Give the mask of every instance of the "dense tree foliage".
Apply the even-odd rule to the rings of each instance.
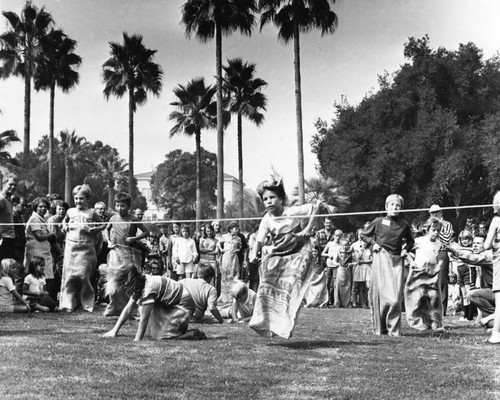
[[[114,191],[126,191],[128,184],[128,177],[125,172],[125,161],[119,157],[116,149],[100,141],[88,142],[82,148],[78,158],[78,162],[73,164],[72,175],[72,185],[75,186],[86,182],[92,188],[92,202],[105,201],[109,196],[110,183],[109,179],[111,175],[115,176],[114,187]],[[26,161],[26,167],[15,171],[20,176],[20,195],[25,196],[29,201],[39,196],[47,195],[48,185],[48,162],[49,140],[48,136],[43,136],[36,147],[31,152]],[[54,151],[54,192],[63,196],[65,192],[65,177],[64,154],[60,150],[62,143],[57,136],[54,140],[55,153]],[[137,188],[137,183],[135,178],[133,182],[134,189],[133,200],[136,207],[147,209],[146,201]],[[110,160],[119,165],[109,165],[106,172],[106,164],[102,160]],[[119,173],[120,165],[124,169]],[[15,156],[20,157],[21,153]]]
[[[428,36],[421,39],[410,38],[404,49],[404,54],[408,61],[392,77],[387,74],[380,77],[380,91],[369,95],[356,107],[346,105],[338,106],[336,118],[330,126],[324,121],[317,121],[317,132],[312,142],[313,150],[318,156],[320,174],[337,180],[346,189],[351,200],[351,211],[382,209],[387,194],[395,192],[406,198],[406,208],[424,208],[435,202],[445,206],[461,206],[490,203],[492,194],[498,187],[499,170],[498,163],[500,116],[500,59],[496,57],[485,61],[480,50],[472,43],[460,45],[458,50],[452,52],[442,48],[435,50],[430,49]],[[446,215],[461,227],[467,215],[482,212],[465,209]]]
[[[151,179],[151,187],[153,200],[158,206],[166,208],[166,217],[178,219],[194,219],[196,214],[196,153],[183,152],[180,150],[174,150],[165,156],[166,160],[158,166]],[[202,218],[212,218],[214,214],[216,203],[217,157],[214,153],[211,153],[201,148],[201,164],[203,172],[201,179],[201,188]]]

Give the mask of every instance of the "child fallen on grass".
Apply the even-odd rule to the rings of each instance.
[[[113,269],[101,268],[101,272],[107,275],[107,294],[117,290],[122,290],[131,297],[121,313],[115,325],[104,337],[114,337],[118,335],[120,329],[127,320],[136,313],[138,306],[141,306],[140,319],[134,341],[143,340],[147,327],[153,339],[203,339],[207,336],[199,329],[188,330],[189,319],[195,310],[195,304],[189,292],[179,283],[169,278],[161,276],[143,275],[136,266],[125,269]]]
[[[230,288],[230,294],[233,299],[231,307],[228,310],[227,316],[231,320],[228,322],[242,323],[250,320],[253,314],[256,297],[256,292],[248,288],[248,287],[242,280],[235,280]]]

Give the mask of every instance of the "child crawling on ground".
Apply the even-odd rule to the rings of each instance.
[[[248,287],[242,280],[235,280],[230,287],[230,294],[233,299],[231,307],[228,311],[227,317],[231,320],[228,322],[242,323],[250,320],[253,314],[256,297],[256,292],[248,288]]]
[[[139,341],[143,339],[149,323],[151,336],[155,339],[168,339],[172,338],[183,339],[203,339],[207,336],[198,329],[188,331],[189,320],[195,309],[195,304],[191,295],[181,284],[169,278],[162,276],[144,275],[134,266],[128,270],[110,270],[103,267],[102,272],[107,275],[107,290],[116,290],[116,286],[121,286],[122,290],[131,297],[121,313],[115,325],[104,337],[113,337],[117,336],[121,327],[137,311],[137,307],[141,305],[140,319],[134,341]],[[109,277],[110,273],[117,274]]]

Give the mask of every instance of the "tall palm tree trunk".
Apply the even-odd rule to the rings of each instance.
[[[296,113],[297,139],[297,150],[298,172],[299,204],[305,204],[304,176],[304,162],[303,141],[302,118],[301,93],[300,57],[299,30],[298,20],[294,19],[294,58],[295,80]]]
[[[129,85],[128,91],[129,93],[129,175],[128,190],[130,196],[133,196],[133,189],[134,167],[134,94],[132,85]]]
[[[52,81],[50,89],[50,109],[49,114],[50,112],[49,121],[49,138],[48,161],[48,193],[52,194],[54,190],[53,179],[53,157],[54,151],[53,147],[54,143],[54,112],[55,90],[55,81]]]
[[[64,195],[65,200],[68,204],[72,204],[72,195],[71,197],[72,189],[72,173],[69,161],[67,157],[65,155],[64,165],[65,163],[65,197]]]
[[[109,209],[114,209],[114,205],[115,189],[115,185],[113,181],[109,181],[111,182],[108,182],[108,199],[107,204]]]
[[[30,114],[31,92],[31,77],[28,73],[24,78],[25,84],[24,109],[24,127],[23,158],[25,163],[27,162],[27,158],[29,154],[30,144]]]
[[[237,117],[237,134],[238,156],[238,161],[239,183],[239,192],[240,196],[239,201],[239,217],[242,218],[244,217],[244,194],[243,190],[244,186],[243,177],[243,163],[242,140],[242,117],[241,112],[238,112]]]
[[[197,155],[196,158],[196,230],[199,231],[201,223],[202,214],[201,195],[201,135],[201,131],[197,130],[195,134],[196,150]]]
[[[223,119],[222,88],[222,35],[220,23],[216,19],[216,64],[217,86],[217,219],[220,219],[224,218],[224,142]]]

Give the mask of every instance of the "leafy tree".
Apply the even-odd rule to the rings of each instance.
[[[117,185],[120,189],[123,187],[123,183],[126,179],[126,174],[128,173],[127,164],[124,160],[119,157],[118,153],[114,148],[112,151],[102,155],[97,159],[97,172],[93,173],[90,177],[95,179],[96,178],[105,184],[108,196],[108,208],[113,208],[114,206],[115,189]]]
[[[343,187],[338,182],[331,178],[314,177],[305,180],[305,200],[309,203],[316,201],[320,201],[326,203],[335,207],[339,210],[345,209],[350,203],[349,197],[347,196]],[[297,185],[294,189],[293,195],[297,197],[299,189]]]
[[[78,68],[82,61],[81,57],[74,53],[76,46],[76,42],[70,38],[61,30],[52,30],[48,34],[41,38],[42,52],[40,59],[40,66],[35,77],[34,87],[37,91],[41,89],[50,91],[49,141],[48,162],[48,192],[52,194],[54,187],[53,175],[54,139],[54,112],[55,90],[56,86],[66,93],[79,83],[79,74],[74,68]]]
[[[170,104],[178,109],[169,114],[169,119],[175,121],[175,124],[170,131],[170,137],[183,133],[191,136],[195,135],[196,149],[196,229],[199,230],[202,211],[201,196],[201,179],[202,174],[201,163],[201,133],[202,129],[214,128],[215,115],[210,112],[210,108],[216,88],[212,86],[206,86],[203,78],[192,79],[186,86],[180,85],[173,90],[178,100]]]
[[[7,20],[9,25],[9,30],[0,35],[0,41],[1,45],[0,54],[0,77],[6,78],[12,75],[22,77],[24,80],[25,91],[24,96],[24,122],[23,155],[25,157],[29,156],[30,142],[31,79],[35,76],[39,64],[42,51],[41,41],[53,24],[53,19],[50,13],[46,12],[44,8],[39,9],[30,2],[32,1],[27,1],[20,15],[10,11],[1,12]]]
[[[261,17],[261,28],[268,23],[273,23],[278,29],[278,39],[286,44],[293,40],[294,49],[295,88],[296,104],[297,137],[298,157],[298,174],[299,202],[303,204],[305,200],[304,183],[304,166],[303,143],[302,114],[301,78],[300,69],[300,33],[306,33],[315,28],[320,29],[322,35],[333,33],[338,25],[338,20],[337,15],[330,9],[330,3],[334,4],[335,0],[259,0],[259,8],[262,12]]]
[[[107,100],[112,95],[120,98],[128,91],[129,119],[129,192],[132,196],[133,189],[134,171],[134,113],[136,112],[137,106],[145,103],[147,99],[147,91],[159,97],[162,86],[161,80],[163,75],[161,66],[152,61],[156,51],[147,48],[142,44],[143,37],[139,35],[128,36],[124,31],[123,36],[123,45],[116,42],[109,42],[111,56],[103,65],[104,94]]]
[[[182,219],[191,219],[195,217],[196,187],[196,163],[197,155],[179,150],[174,150],[165,156],[165,161],[157,166],[157,168],[151,179],[151,185],[152,195],[154,203],[166,210],[166,216],[169,218]],[[215,193],[217,176],[217,159],[216,155],[201,148],[201,162],[203,173],[201,180],[201,186],[202,218],[213,218],[213,210],[215,209],[216,197]]]
[[[240,225],[243,231],[252,232],[255,228],[259,226],[260,220],[258,217],[261,217],[266,211],[264,206],[262,202],[258,196],[251,199],[245,198],[244,205],[244,215],[248,217],[254,217],[257,219],[242,221],[241,220]],[[240,215],[240,195],[241,194],[237,193],[233,201],[226,204],[225,214],[226,218],[232,218],[237,219]]]
[[[15,142],[21,141],[14,130],[6,130],[0,134],[0,165],[5,166],[9,165],[16,164],[16,160],[12,158],[10,153],[6,151],[6,147]]]
[[[313,151],[317,154],[321,174],[337,180],[345,187],[351,199],[351,211],[378,210],[389,193],[397,192],[405,198],[405,206],[409,208],[421,208],[437,202],[444,206],[464,206],[489,203],[493,192],[497,185],[498,170],[495,166],[499,143],[496,137],[500,112],[500,59],[496,57],[483,62],[481,51],[473,44],[460,45],[458,51],[448,51],[442,48],[431,50],[428,37],[420,39],[410,38],[403,52],[409,61],[391,76],[380,77],[380,90],[366,97],[357,107],[346,105],[337,107],[336,118],[330,126],[324,121],[317,121],[317,134],[312,141]],[[461,228],[468,215],[482,212],[464,209],[445,215]]]
[[[245,62],[240,58],[228,60],[228,65],[223,67],[225,72],[224,81],[224,88],[229,99],[228,107],[231,112],[237,115],[237,131],[238,153],[239,189],[239,217],[244,218],[244,203],[243,188],[244,184],[243,171],[242,117],[244,116],[259,127],[263,123],[264,115],[259,111],[266,110],[267,98],[261,91],[262,87],[267,85],[267,82],[259,78],[254,77],[256,64]]]
[[[217,218],[224,218],[224,132],[222,74],[222,35],[229,35],[238,30],[243,34],[250,35],[254,24],[255,18],[254,14],[257,10],[256,0],[187,0],[183,7],[182,14],[182,21],[185,26],[188,37],[194,33],[197,39],[204,43],[215,37],[216,44],[217,116]]]
[[[66,130],[60,132],[60,139],[59,148],[64,158],[65,181],[64,188],[64,198],[67,203],[70,204],[72,199],[73,177],[74,170],[83,163],[90,164],[89,160],[82,157],[84,149],[88,146],[85,138],[76,135],[75,131],[69,132]]]

